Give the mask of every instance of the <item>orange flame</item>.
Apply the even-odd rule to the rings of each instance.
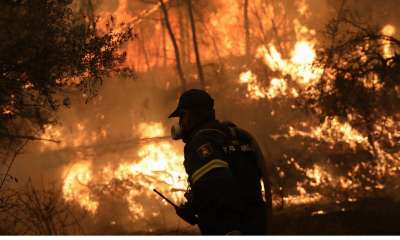
[[[341,141],[347,143],[352,149],[356,148],[358,144],[363,144],[368,147],[368,141],[367,137],[363,135],[353,128],[352,128],[350,124],[346,122],[341,122],[336,118],[326,118],[322,125],[316,127],[312,127],[309,131],[305,131],[297,130],[292,127],[289,127],[289,136],[306,136],[327,142],[331,143],[335,143]]]
[[[93,214],[95,213],[98,207],[99,203],[92,198],[88,185],[93,179],[93,174],[91,169],[92,165],[90,161],[81,160],[83,161],[78,161],[71,166],[65,168],[63,174],[64,175],[63,192],[64,199],[67,201],[78,201],[79,205]]]
[[[240,82],[243,83],[247,83],[247,89],[248,93],[247,96],[252,99],[258,100],[259,99],[265,98],[267,94],[266,90],[262,87],[260,85],[258,81],[257,80],[257,76],[250,71],[248,71],[240,74]]]
[[[383,40],[383,53],[385,58],[389,58],[394,56],[394,51],[392,48],[390,41],[386,40]],[[383,34],[387,36],[392,36],[396,33],[396,29],[393,25],[387,24],[389,25],[385,25],[381,31],[382,33]]]
[[[161,191],[168,192],[174,190],[171,196],[172,200],[179,202],[183,200],[183,191],[187,186],[187,181],[185,172],[182,165],[183,159],[182,154],[178,151],[176,146],[165,140],[155,143],[153,142],[141,144],[137,152],[137,159],[123,160],[114,167],[107,165],[101,168],[101,171],[94,171],[93,161],[78,161],[70,168],[66,168],[63,187],[64,199],[68,201],[76,201],[80,206],[94,214],[101,203],[93,200],[92,195],[95,195],[89,185],[94,183],[108,185],[115,180],[124,181],[128,181],[141,187],[138,188],[133,187],[127,188],[124,194],[129,210],[132,219],[139,219],[145,217],[148,213],[149,209],[145,208],[144,196],[149,197],[154,197],[153,188],[157,188]],[[140,123],[137,128],[138,134],[142,137],[153,137],[164,136],[165,131],[161,123]]]
[[[300,87],[305,88],[317,82],[318,81],[324,69],[318,67],[313,64],[316,58],[315,43],[314,36],[316,32],[300,24],[298,20],[294,20],[296,34],[299,40],[295,43],[293,48],[290,53],[290,58],[286,59],[282,57],[282,54],[274,44],[270,43],[267,47],[263,45],[258,47],[256,53],[256,58],[261,58],[266,65],[274,72],[279,73],[282,77],[276,77],[271,79],[270,85],[267,89],[257,82],[256,76],[249,71],[244,72],[240,74],[240,83],[247,84],[248,92],[246,96],[252,99],[259,99],[267,97],[269,99],[282,96],[293,97],[299,97],[298,89],[294,86],[289,86],[287,81],[286,76],[290,76],[291,79],[298,83]]]

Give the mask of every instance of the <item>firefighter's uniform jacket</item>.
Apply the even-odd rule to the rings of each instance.
[[[237,148],[241,151],[251,151],[251,147],[245,144],[234,146],[228,140],[232,129],[216,120],[212,120],[193,130],[184,140],[186,144],[184,150],[184,166],[189,178],[189,182],[191,189],[191,196],[188,202],[198,216],[199,220],[198,224],[202,233],[207,235],[226,234],[230,232],[238,230],[245,234],[263,234],[265,222],[264,214],[257,212],[263,212],[264,207],[261,195],[261,189],[258,185],[260,180],[257,178],[258,183],[253,184],[256,189],[250,189],[244,190],[243,187],[248,188],[246,184],[242,184],[230,167],[229,162],[229,152],[233,151]],[[251,201],[245,199],[250,197]]]

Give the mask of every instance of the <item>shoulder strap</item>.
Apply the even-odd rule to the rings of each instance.
[[[237,138],[237,135],[236,131],[234,127],[228,126],[229,129],[232,136],[232,137]]]
[[[207,128],[209,129],[202,129],[195,133],[192,138],[193,139],[197,136],[204,133],[209,132],[214,132],[219,134],[225,137],[226,137],[226,134],[220,130],[211,128]]]

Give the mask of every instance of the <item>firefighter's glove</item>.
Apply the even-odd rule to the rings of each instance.
[[[185,221],[192,225],[194,225],[198,223],[198,216],[197,216],[192,208],[186,204],[184,204],[175,208],[176,212],[177,215]]]
[[[191,190],[192,189],[188,189],[184,194],[184,196],[187,200],[188,203],[192,202],[193,198],[193,194]]]

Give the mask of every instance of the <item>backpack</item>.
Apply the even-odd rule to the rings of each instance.
[[[241,196],[244,201],[248,203],[260,204],[263,203],[261,181],[262,175],[261,170],[258,165],[258,161],[261,156],[252,144],[252,137],[245,131],[239,128],[234,124],[230,122],[221,122],[225,129],[225,138],[226,140],[223,149],[230,168],[238,185]]]

